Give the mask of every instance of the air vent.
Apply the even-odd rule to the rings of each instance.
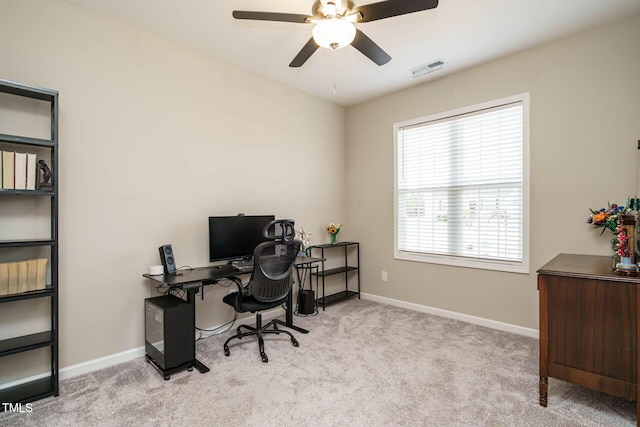
[[[443,60],[439,59],[426,64],[421,65],[411,70],[412,76],[415,78],[432,72],[441,69],[444,65]]]

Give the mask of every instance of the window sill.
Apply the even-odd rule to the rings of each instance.
[[[515,263],[516,262],[503,262],[491,260],[483,260],[461,257],[457,257],[442,255],[424,254],[420,253],[395,250],[394,255],[394,259],[401,260],[434,264],[444,265],[467,268],[471,268],[498,271],[522,274],[529,274],[529,266],[527,261]]]

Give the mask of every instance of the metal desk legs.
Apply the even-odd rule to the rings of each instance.
[[[195,326],[196,308],[196,304],[195,295],[198,288],[192,288],[187,290],[187,301],[192,307],[192,312],[194,324]],[[195,351],[195,347],[194,345],[193,366],[201,373],[206,373],[210,371],[208,367],[201,362],[196,359]],[[189,332],[193,334],[193,331]]]
[[[278,319],[272,319],[273,322],[292,329],[305,334],[309,332],[308,330],[301,328],[297,326],[293,325],[293,292],[290,291],[287,299],[286,318],[285,316],[286,321],[284,322]]]

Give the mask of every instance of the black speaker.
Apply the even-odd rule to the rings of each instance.
[[[166,274],[176,274],[176,267],[174,254],[172,248],[170,244],[167,244],[160,247],[159,251],[162,264],[164,266],[164,270]]]

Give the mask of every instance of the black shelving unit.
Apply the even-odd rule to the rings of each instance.
[[[0,128],[0,149],[11,151],[33,147],[37,147],[50,154],[50,163],[52,188],[31,190],[0,189],[0,197],[5,197],[4,203],[21,203],[22,198],[41,197],[49,198],[50,204],[50,236],[44,238],[28,239],[0,240],[0,253],[9,255],[1,258],[11,258],[11,251],[27,248],[35,250],[45,247],[50,248],[48,261],[50,272],[50,283],[43,289],[0,296],[0,304],[20,304],[20,301],[38,298],[48,298],[50,302],[50,330],[0,340],[0,358],[44,348],[50,349],[50,370],[49,375],[34,381],[26,381],[18,385],[0,390],[0,403],[25,403],[59,394],[58,301],[58,170],[58,92],[56,91],[0,79],[0,93],[4,93],[46,102],[50,105],[51,130],[50,139],[43,139],[2,133]],[[5,410],[3,405],[0,410]]]
[[[359,254],[359,242],[339,242],[335,244],[326,244],[313,246],[310,251],[320,251],[320,256],[323,260],[321,270],[312,274],[321,278],[322,286],[322,296],[316,299],[318,305],[321,305],[324,311],[327,306],[356,296],[360,299],[360,282],[359,267],[360,263]],[[329,276],[337,275],[344,274],[345,290],[328,295],[325,294],[325,278]],[[338,248],[342,249],[344,260],[341,266],[334,268],[325,268],[326,257],[325,252],[331,252]],[[357,291],[349,288],[349,279],[352,274],[357,275]],[[355,265],[351,263],[354,257],[355,256]],[[350,252],[353,247],[355,254]]]

